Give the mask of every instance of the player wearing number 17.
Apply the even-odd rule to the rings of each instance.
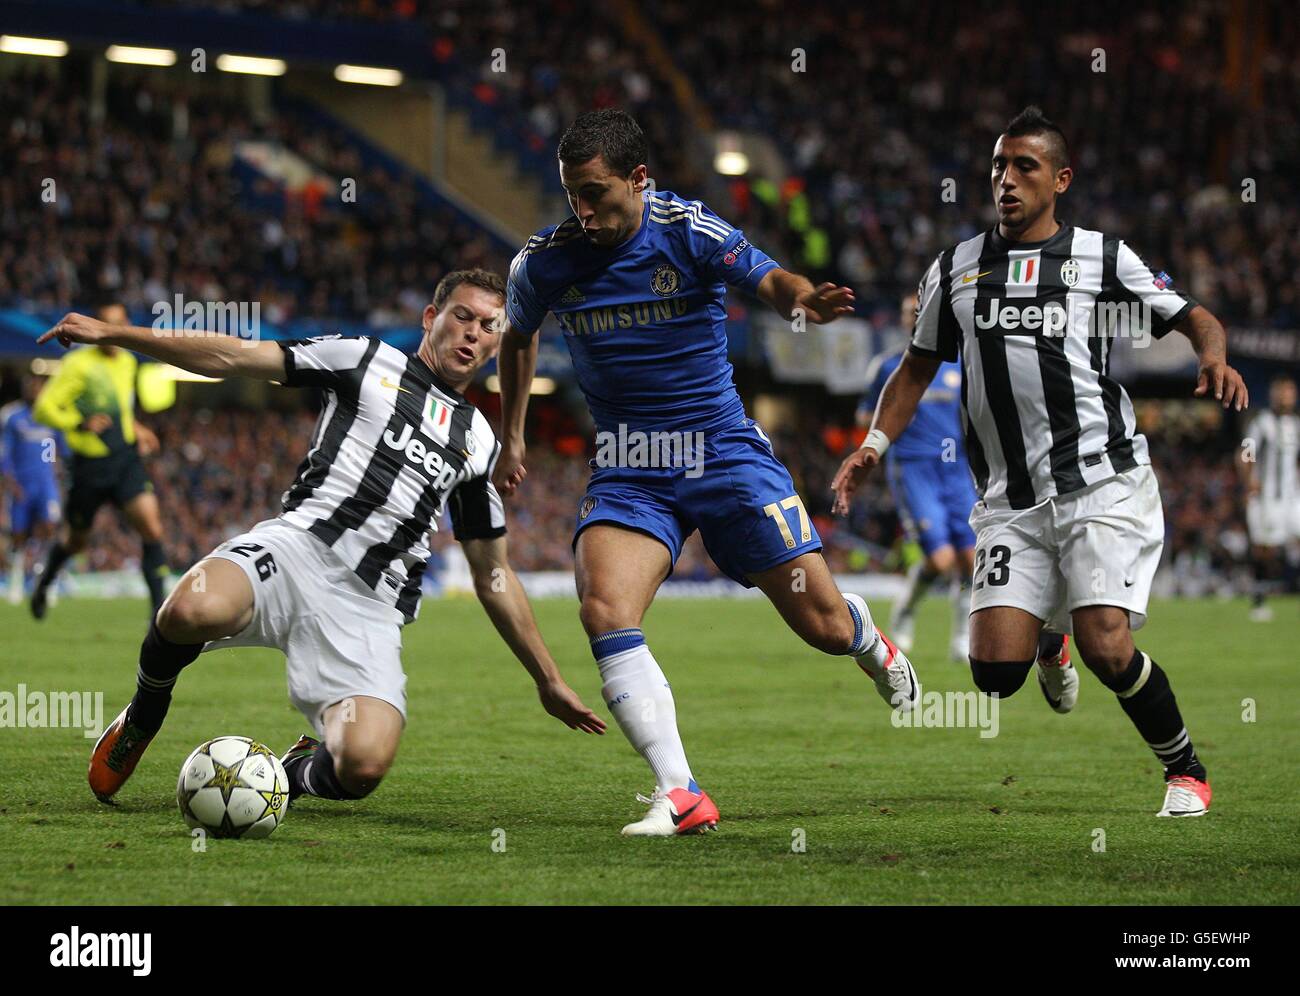
[[[845,512],[857,486],[912,419],[927,386],[944,360],[961,359],[964,375],[961,394],[968,458],[980,496],[969,520],[977,538],[969,636],[973,681],[984,692],[1005,697],[1018,690],[1039,655],[1039,683],[1055,709],[1078,691],[1072,667],[1043,667],[1040,631],[1073,632],[1076,650],[1118,703],[1165,768],[1165,799],[1159,817],[1201,816],[1210,808],[1211,790],[1163,668],[1135,646],[1132,632],[1142,625],[1165,534],[1157,481],[1128,396],[1108,372],[1112,340],[1117,334],[1158,337],[1176,328],[1192,341],[1200,364],[1196,396],[1212,394],[1226,408],[1244,409],[1249,399],[1241,377],[1226,361],[1225,331],[1216,318],[1114,236],[1059,223],[1055,207],[1074,179],[1064,134],[1034,106],[1012,120],[993,148],[990,181],[1000,224],[939,254],[921,282],[919,311],[909,350],[885,387],[864,447],[846,459],[833,482],[837,511]]]
[[[444,276],[423,314],[423,340],[409,356],[376,338],[327,336],[297,341],[255,342],[220,336],[169,335],[159,330],[111,326],[73,313],[38,341],[112,343],[207,376],[241,376],[322,390],[325,402],[310,449],[282,500],[282,514],[221,545],[185,575],[158,611],[140,650],[136,695],[94,746],[89,769],[90,789],[108,803],[125,783],[163,722],[179,673],[205,650],[234,646],[275,647],[286,655],[290,697],[320,737],[304,736],[283,757],[292,797],[357,799],[374,791],[393,760],[406,718],[405,678],[400,659],[402,628],[416,617],[429,549],[427,537],[449,503],[455,536],[462,544],[480,601],[502,637],[535,681],[544,709],[574,729],[600,734],[605,726],[565,684],[537,628],[526,596],[507,559],[503,506],[489,479],[498,444],[485,418],[460,393],[498,348],[505,283],[497,274],[468,269]]]
[[[507,293],[507,325],[500,360],[504,444],[494,480],[507,496],[525,477],[524,417],[537,354],[537,331],[549,311],[560,325],[598,431],[611,437],[688,440],[667,459],[600,461],[577,511],[574,544],[581,619],[603,680],[603,694],[625,735],[651,768],[657,785],[645,817],[623,828],[624,835],[665,837],[715,826],[719,811],[695,781],[676,725],[674,695],[641,630],[643,616],[691,532],[697,530],[718,567],[743,586],[761,588],[796,634],[824,653],[852,656],[889,704],[907,710],[919,699],[919,689],[910,664],[878,631],[862,598],[839,593],[820,551],[822,545],[789,476],[756,423],[746,417],[726,354],[725,297],[728,286],[750,292],[787,319],[797,312],[818,325],[852,311],[853,292],[785,271],[699,202],[648,189],[645,139],[636,121],[620,110],[582,114],[565,134],[558,148],[559,175],[574,216],[533,236],[512,264]]]

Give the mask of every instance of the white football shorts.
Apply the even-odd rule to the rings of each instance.
[[[1247,501],[1246,514],[1247,527],[1251,544],[1268,547],[1283,546],[1294,540],[1300,539],[1300,501],[1270,500],[1254,497]]]
[[[1126,609],[1134,631],[1144,624],[1151,586],[1159,563],[1164,540],[1164,520],[1157,480],[1150,466],[1140,466],[1068,495],[1052,498],[1027,510],[990,510],[981,500],[975,504],[969,522],[976,535],[976,560],[972,588],[971,612],[995,606],[1011,606],[1025,610],[1044,621],[1047,628],[1064,633],[1072,632],[1071,612],[1088,605],[1111,605]]]
[[[253,621],[239,634],[206,644],[204,651],[243,646],[277,648],[286,655],[289,698],[319,733],[323,735],[322,715],[329,706],[353,696],[371,696],[392,704],[406,719],[406,679],[400,660],[403,613],[376,598],[330,548],[309,533],[280,519],[271,519],[220,545],[208,555],[236,563],[244,570],[255,592]]]

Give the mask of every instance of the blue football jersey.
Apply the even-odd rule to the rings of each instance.
[[[632,429],[709,431],[739,424],[745,416],[727,353],[725,297],[728,285],[754,293],[760,280],[778,264],[698,201],[685,201],[666,190],[645,192],[642,221],[635,235],[617,247],[598,247],[584,237],[576,217],[534,235],[511,263],[505,311],[513,329],[526,335],[536,331],[550,311],[562,328],[578,380],[599,430],[614,432],[621,423]]]
[[[0,468],[6,476],[13,477],[25,490],[56,489],[55,456],[67,453],[61,433],[35,421],[30,406],[20,402],[15,402],[0,410]]]
[[[887,455],[903,459],[941,459],[950,439],[956,445],[955,460],[965,463],[960,407],[962,373],[961,364],[944,361],[924,394],[911,423],[890,446]],[[860,405],[861,410],[875,410],[885,384],[901,362],[903,352],[899,351],[878,356],[868,369],[867,388]]]

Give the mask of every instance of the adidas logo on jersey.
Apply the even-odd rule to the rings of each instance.
[[[568,290],[559,298],[558,304],[580,304],[586,301],[585,296],[574,286],[570,286]]]
[[[1017,330],[1028,332],[1040,331],[1049,336],[1062,334],[1067,326],[1068,316],[1065,307],[1056,302],[1049,302],[1045,305],[1031,304],[1019,305],[1011,303],[1004,304],[999,298],[988,299],[986,314],[981,315],[978,311],[974,315],[976,327],[981,330],[998,329],[1008,333]]]
[[[435,448],[435,444],[426,437],[417,436],[412,426],[408,423],[403,425],[400,434],[395,435],[392,429],[386,430],[383,436],[384,443],[391,449],[401,452],[409,462],[423,468],[435,487],[442,490],[449,488],[455,480],[459,472],[459,468],[447,464]]]

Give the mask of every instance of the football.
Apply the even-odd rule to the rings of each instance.
[[[201,744],[185,760],[178,778],[177,799],[182,817],[191,828],[201,828],[214,837],[229,838],[266,838],[281,824],[288,807],[289,782],[283,765],[267,746],[242,736],[222,736]]]

